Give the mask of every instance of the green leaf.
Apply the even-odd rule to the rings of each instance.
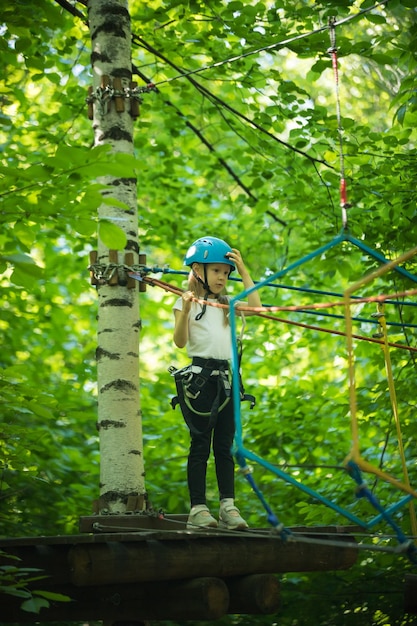
[[[30,256],[26,254],[17,253],[10,255],[4,255],[2,258],[11,263],[15,265],[19,265],[32,268],[37,267],[35,262]]]
[[[365,14],[365,18],[369,21],[376,24],[384,24],[386,23],[386,19],[383,15],[375,13],[371,13],[369,12]]]
[[[43,417],[49,420],[54,418],[54,416],[52,412],[46,407],[38,402],[34,400],[30,400],[28,403],[29,408],[35,413],[41,417]]]
[[[101,240],[105,246],[110,249],[121,250],[125,248],[127,242],[127,238],[125,233],[120,227],[113,223],[107,220],[100,220],[99,224],[98,233]]]
[[[0,592],[15,597],[24,598],[28,598],[32,597],[30,592],[7,585],[0,585]]]
[[[110,206],[122,209],[126,211],[130,211],[132,209],[127,204],[113,197],[109,196],[104,196],[102,199],[102,203]]]
[[[17,264],[14,269],[12,273],[10,278],[11,282],[17,285],[25,287],[29,289],[33,288],[35,280],[41,278],[43,273],[41,269],[35,265],[31,266],[26,264]]]
[[[38,590],[34,590],[32,595],[40,596],[48,600],[60,602],[69,602],[72,600],[69,596],[59,593],[47,591]]]
[[[402,124],[404,123],[404,119],[407,111],[407,105],[401,105],[396,112],[396,116],[398,120],[399,124],[403,125]]]
[[[86,219],[80,218],[73,221],[73,226],[75,231],[84,236],[89,237],[94,234],[97,230],[97,223],[92,219]]]
[[[32,597],[25,601],[21,605],[21,609],[24,611],[38,614],[42,608],[46,608],[49,607],[49,603],[46,599],[39,597]]]

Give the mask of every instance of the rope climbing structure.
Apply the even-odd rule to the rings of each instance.
[[[230,299],[229,305],[195,299],[202,304],[219,307],[230,307],[230,330],[232,337],[232,392],[235,405],[235,416],[236,432],[233,452],[243,474],[266,511],[268,521],[284,540],[288,540],[291,534],[274,512],[254,480],[248,462],[254,462],[295,488],[339,514],[358,527],[368,531],[381,522],[387,522],[394,531],[400,545],[398,551],[406,552],[414,559],[414,546],[392,519],[392,515],[408,503],[412,522],[413,534],[417,536],[413,503],[417,493],[410,484],[405,463],[393,375],[389,352],[392,348],[415,351],[415,347],[388,341],[386,329],[389,322],[385,320],[384,305],[388,302],[404,305],[415,303],[403,299],[417,294],[417,287],[397,293],[374,296],[362,297],[356,294],[362,286],[371,284],[375,279],[391,271],[414,284],[417,284],[417,277],[400,265],[417,254],[416,247],[392,262],[353,237],[345,230],[329,242],[247,290],[240,293]],[[378,513],[370,520],[364,520],[295,478],[288,472],[267,460],[245,446],[240,400],[239,364],[237,322],[242,310],[278,322],[298,325],[303,324],[271,315],[277,311],[292,311],[305,312],[335,307],[343,307],[346,332],[335,331],[346,338],[351,421],[352,447],[344,463],[344,467],[357,484],[357,497],[366,497]],[[404,482],[396,479],[364,460],[360,455],[355,382],[353,339],[378,343],[384,352],[390,395],[395,418],[404,476]],[[265,306],[255,309],[241,304],[248,294],[257,289],[277,287],[276,281],[305,264],[319,257],[346,241],[381,264],[379,268],[348,287],[336,302],[318,303],[314,305],[286,306]],[[382,335],[371,337],[354,335],[351,307],[359,302],[375,302],[380,312],[372,321],[383,329]],[[362,479],[361,470],[372,473],[406,493],[403,498],[384,509]],[[148,275],[152,273],[185,274],[180,271],[144,265],[129,272],[129,276],[142,284],[157,287],[177,295],[183,293],[181,288]],[[316,326],[304,325],[319,331],[333,332]],[[313,293],[330,293],[312,289]]]
[[[237,339],[236,328],[236,315],[237,303],[253,291],[269,284],[340,243],[347,240],[364,250],[363,244],[352,238],[346,233],[342,233],[328,244],[320,248],[251,288],[230,299],[230,325],[232,336],[232,360],[233,380],[232,389],[235,406],[236,433],[234,454],[243,473],[259,497],[260,493],[254,482],[247,461],[255,462],[314,499],[329,507],[359,527],[366,529],[370,529],[383,520],[387,521],[395,531],[400,544],[404,550],[414,555],[415,547],[403,534],[391,518],[391,514],[417,496],[417,492],[410,486],[406,472],[404,482],[399,481],[365,461],[359,454],[359,432],[356,407],[352,321],[350,310],[353,301],[351,296],[361,285],[370,283],[377,277],[392,270],[397,272],[417,284],[417,277],[403,269],[400,264],[417,254],[417,247],[393,261],[389,261],[366,246],[366,252],[384,264],[378,270],[362,279],[347,289],[344,293],[347,346],[349,369],[349,390],[353,445],[350,453],[345,462],[346,469],[358,483],[358,498],[366,495],[379,514],[369,521],[364,521],[350,511],[340,506],[304,484],[252,451],[245,447],[244,442],[239,395]],[[398,488],[407,493],[405,497],[385,510],[367,488],[360,476],[361,469],[374,474],[390,482]],[[269,522],[280,531],[287,532],[261,496],[261,501],[266,510]],[[390,367],[388,367],[390,389],[393,398],[393,379]],[[386,358],[390,352],[385,333],[383,343]],[[406,293],[411,296],[417,292],[413,289]],[[384,324],[381,316],[378,321]],[[395,421],[398,425],[398,414]],[[415,520],[414,513],[411,520]],[[413,534],[417,534],[413,528]]]

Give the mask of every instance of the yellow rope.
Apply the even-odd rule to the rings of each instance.
[[[352,438],[352,448],[349,456],[346,461],[350,460],[351,458],[356,462],[360,455],[359,452],[359,432],[357,414],[357,401],[355,375],[355,367],[353,343],[353,335],[351,309],[351,302],[349,294],[345,293],[345,307],[346,335],[347,341],[349,388],[349,400],[351,420]]]
[[[405,457],[400,421],[399,419],[398,406],[393,374],[387,334],[387,326],[384,307],[385,308],[384,304],[378,304],[378,321],[382,330],[384,341],[383,349],[384,353],[388,385],[393,413],[397,434],[398,444],[401,460],[404,479],[405,484],[410,488],[410,484]],[[413,536],[417,536],[417,521],[414,502],[410,501],[409,506],[412,532]]]
[[[360,287],[370,283],[377,278],[393,269],[403,262],[417,254],[417,246],[394,260],[382,266],[359,280],[346,289],[344,296],[348,365],[349,387],[349,399],[351,419],[352,439],[352,448],[345,461],[353,460],[362,470],[375,475],[394,485],[399,489],[417,498],[417,491],[411,488],[406,467],[398,416],[398,411],[387,338],[385,317],[379,317],[384,331],[384,340],[383,347],[385,355],[389,389],[393,408],[403,466],[405,482],[401,482],[363,459],[360,454],[359,441],[359,430],[357,412],[357,402],[355,378],[355,369],[353,343],[352,318],[350,310],[351,304],[351,295]],[[413,535],[417,535],[417,527],[414,507],[410,501],[410,512]]]

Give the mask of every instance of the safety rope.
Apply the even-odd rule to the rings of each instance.
[[[343,141],[343,131],[341,115],[340,95],[337,52],[336,39],[336,17],[329,18],[329,34],[331,46],[328,50],[331,57],[335,85],[336,103],[337,126],[339,141],[340,182],[340,204],[342,212],[342,221],[343,229],[347,230],[348,225],[347,210],[350,206],[347,200],[347,187],[345,175],[344,150]]]
[[[292,533],[287,529],[285,528],[283,524],[279,522],[278,517],[273,512],[271,508],[268,504],[261,491],[257,486],[253,478],[250,467],[247,465],[246,460],[242,453],[237,450],[234,451],[234,455],[240,467],[241,472],[262,504],[267,514],[268,523],[278,532],[283,540],[287,540]]]
[[[253,314],[280,311],[289,311],[300,312],[311,309],[317,310],[345,305],[345,300],[340,301],[299,305],[269,306],[253,307],[246,305],[240,304],[234,307],[238,311],[248,312]],[[384,302],[389,299],[405,297],[417,295],[417,289],[413,289],[387,294],[381,294],[376,296],[360,297],[353,301],[351,304],[380,302]],[[180,296],[184,291],[183,289],[160,280],[153,278],[136,274],[132,272],[128,275],[151,286],[159,286],[165,290]],[[220,308],[228,308],[229,304],[224,304],[211,300],[206,300],[196,297],[192,300],[198,303]]]
[[[334,303],[322,303],[310,305],[252,307],[241,305],[235,307],[238,312],[249,312],[259,317],[308,329],[340,336],[346,336],[346,332],[329,329],[277,317],[269,314],[270,312],[277,311],[287,311],[304,312],[312,307],[321,309],[327,307],[342,306],[342,302]],[[156,278],[145,276],[133,272],[128,275],[151,286],[156,286],[166,291],[174,294],[180,297],[185,291],[181,288]],[[417,290],[410,290],[406,292],[400,292],[396,294],[373,296],[366,298],[360,298],[360,302],[382,302],[390,299],[394,297],[403,297],[417,294]],[[229,308],[228,304],[222,304],[212,300],[205,300],[198,298],[192,299],[197,303],[220,308]],[[373,337],[367,337],[362,335],[352,334],[352,338],[382,345],[384,344],[384,340]],[[410,352],[417,352],[417,348],[412,346],[392,342],[388,342],[388,346],[396,348],[406,350]],[[351,304],[357,304],[358,300],[356,300]]]
[[[136,279],[140,281],[142,276],[146,276],[151,273],[158,274],[169,274],[187,277],[189,272],[181,270],[172,269],[168,265],[160,266],[154,266],[150,267],[143,265],[129,267],[125,265],[121,265],[126,270],[132,272],[132,276]],[[344,293],[325,290],[322,290],[299,286],[268,282],[267,287],[292,291],[303,293],[335,297],[342,299]],[[417,307],[417,302],[385,299],[385,303],[401,306],[406,306]],[[238,277],[229,276],[229,281],[233,282],[242,283],[242,279]],[[359,321],[368,322],[372,322],[373,320],[357,318],[353,318]],[[352,301],[360,297],[351,295]],[[256,285],[260,281],[254,281]],[[408,325],[412,327],[416,327],[416,325]],[[91,264],[90,268],[95,267]],[[387,322],[389,326],[391,324]]]
[[[349,390],[349,401],[351,417],[352,447],[348,456],[345,460],[346,469],[358,484],[358,497],[366,497],[371,504],[379,511],[380,515],[395,531],[400,544],[404,546],[408,556],[413,563],[417,563],[417,550],[413,543],[407,540],[402,532],[392,519],[389,513],[382,507],[373,493],[368,489],[361,476],[360,469],[373,474],[383,479],[414,498],[417,498],[417,492],[410,486],[407,473],[405,473],[405,482],[401,482],[387,473],[369,463],[361,457],[359,443],[359,428],[357,410],[355,371],[351,310],[351,296],[358,289],[370,283],[394,267],[398,263],[407,260],[416,253],[416,248],[405,253],[395,260],[367,275],[349,287],[345,292],[345,308],[348,366]],[[396,405],[395,390],[391,367],[387,368],[393,410]],[[389,352],[386,332],[384,332],[384,341],[383,345],[388,365],[389,359]],[[403,502],[411,503],[407,498]],[[414,534],[415,527],[412,521]]]
[[[379,269],[368,277],[357,282],[346,291],[344,301],[348,359],[349,394],[352,428],[352,447],[351,452],[347,459],[346,467],[358,484],[358,497],[365,496],[395,530],[400,544],[406,541],[401,531],[363,482],[358,468],[364,469],[381,477],[395,485],[399,488],[417,498],[417,493],[411,489],[405,459],[399,420],[398,411],[387,336],[385,315],[383,313],[383,302],[377,300],[380,314],[379,320],[382,330],[384,355],[391,401],[396,427],[405,483],[398,481],[378,468],[372,466],[361,458],[359,448],[359,429],[357,415],[356,387],[353,344],[353,330],[351,312],[351,296],[358,286],[362,286],[367,283],[397,266],[398,262],[409,258],[415,254],[415,250],[397,259],[395,265],[391,262]],[[329,33],[331,45],[328,51],[331,56],[335,85],[337,122],[338,126],[340,169],[340,203],[342,210],[342,220],[344,228],[347,229],[347,208],[350,206],[347,201],[347,193],[345,173],[343,141],[343,131],[341,117],[340,97],[336,37],[335,18],[329,18]],[[414,535],[416,533],[416,518],[413,504],[410,500],[409,504],[411,523]],[[415,545],[409,543],[407,549],[407,554],[417,564],[416,551]]]
[[[357,405],[353,340],[351,309],[351,297],[354,292],[372,282],[386,273],[413,257],[417,252],[417,248],[413,248],[400,256],[396,259],[380,267],[373,272],[363,277],[347,288],[345,292],[344,302],[345,308],[345,324],[347,343],[348,373],[349,383],[349,402],[351,418],[351,423],[352,445],[351,450],[345,461],[345,465],[351,460],[356,463],[359,468],[365,471],[373,474],[394,485],[399,489],[412,496],[417,498],[417,492],[405,483],[398,480],[387,473],[369,463],[361,457],[359,443],[359,428],[357,410]],[[380,303],[384,300],[375,300]],[[386,340],[384,337],[384,345]]]
[[[328,537],[335,537],[335,539],[329,538],[321,539],[311,536],[315,529],[304,532],[297,530],[285,529],[289,535],[283,538],[273,529],[251,529],[238,531],[223,529],[219,527],[215,528],[199,527],[195,530],[184,530],[184,522],[167,518],[162,515],[159,519],[163,519],[165,524],[172,526],[174,528],[154,529],[145,528],[141,529],[136,526],[119,525],[95,522],[92,525],[93,531],[101,533],[128,532],[144,538],[156,538],[160,539],[164,536],[170,537],[181,537],[185,535],[190,538],[213,537],[228,537],[245,538],[300,543],[373,552],[379,552],[391,554],[399,554],[408,550],[408,541],[414,537],[405,537],[406,541],[395,547],[379,545],[375,543],[370,544],[337,539],[341,534],[328,531],[324,534]],[[357,533],[353,530],[352,535],[368,539],[370,538],[381,542],[390,540],[394,537],[390,535],[373,534],[375,535]]]

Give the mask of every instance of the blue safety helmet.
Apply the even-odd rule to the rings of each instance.
[[[232,252],[232,248],[224,241],[218,238],[209,236],[197,239],[190,247],[187,252],[184,259],[184,263],[186,266],[190,266],[195,262],[203,264],[212,263],[225,263],[232,267],[230,271],[235,270],[235,265],[225,254]]]

